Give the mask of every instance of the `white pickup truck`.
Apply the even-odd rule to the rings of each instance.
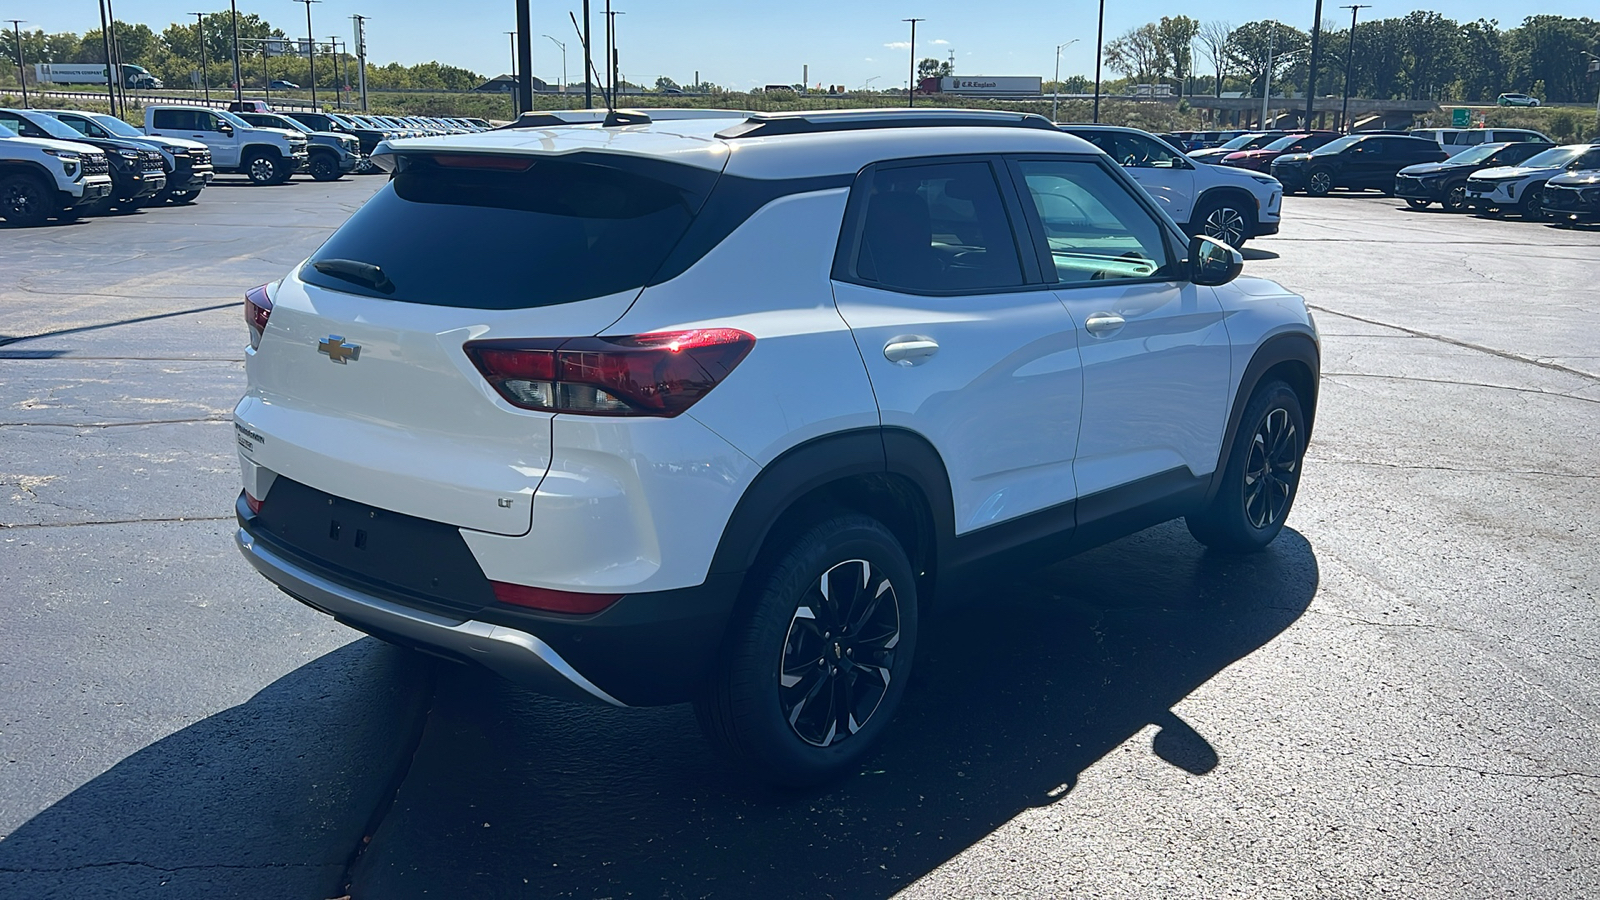
[[[81,211],[112,192],[109,162],[102,150],[85,144],[58,140],[23,138],[4,126],[0,126],[0,219],[17,226],[35,226],[53,218],[63,222],[77,219]]]
[[[295,173],[306,169],[309,160],[306,136],[283,129],[255,127],[229,112],[198,107],[153,105],[145,107],[145,134],[155,137],[179,138],[204,143],[210,148],[212,164],[216,173],[244,174],[256,185],[283,184]]]

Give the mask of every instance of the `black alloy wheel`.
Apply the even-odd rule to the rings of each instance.
[[[315,181],[331,181],[339,179],[342,175],[337,158],[332,153],[318,153],[312,155],[309,166],[309,171]]]
[[[1544,218],[1543,198],[1544,184],[1540,183],[1531,186],[1524,191],[1523,199],[1520,203],[1518,210],[1523,219],[1536,220]]]
[[[826,747],[856,735],[876,714],[891,684],[895,652],[901,639],[899,602],[891,581],[864,559],[842,561],[822,574],[793,613],[780,662],[778,703],[794,734],[812,746]]]
[[[880,522],[860,514],[843,511],[800,532],[775,533],[776,550],[747,576],[746,595],[728,627],[723,646],[694,705],[702,730],[721,753],[762,781],[785,787],[806,787],[837,779],[858,766],[890,725],[910,677],[918,631],[917,586],[909,560],[895,536]]]
[[[1306,191],[1310,196],[1327,196],[1333,189],[1333,175],[1328,169],[1315,169],[1307,176]]]
[[[1411,209],[1418,210],[1426,209],[1430,205],[1430,201],[1424,199],[1414,198],[1406,198],[1406,203]]]
[[[1445,210],[1451,212],[1460,212],[1466,209],[1467,201],[1467,193],[1465,183],[1451,186],[1447,191],[1442,205]]]
[[[1258,386],[1246,408],[1212,501],[1203,511],[1185,517],[1190,533],[1204,545],[1223,552],[1251,552],[1263,549],[1280,534],[1297,493],[1306,443],[1306,429],[1300,398],[1287,383],[1274,380]]]
[[[25,174],[15,174],[0,180],[0,218],[14,225],[28,227],[42,224],[58,211],[49,190],[35,177]]]
[[[169,195],[169,198],[172,203],[181,205],[193,203],[201,192],[197,191],[186,191],[174,192]]]

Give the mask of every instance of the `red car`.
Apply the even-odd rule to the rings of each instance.
[[[1213,163],[1234,167],[1245,168],[1269,174],[1272,161],[1286,153],[1306,153],[1318,148],[1339,137],[1338,133],[1330,131],[1292,133],[1257,149],[1234,152]]]

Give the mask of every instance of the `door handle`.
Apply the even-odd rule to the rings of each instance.
[[[1099,312],[1091,315],[1086,319],[1085,328],[1090,334],[1097,337],[1104,337],[1113,334],[1121,329],[1126,323],[1125,319],[1120,315],[1108,312]]]
[[[937,353],[939,346],[932,338],[918,335],[895,337],[885,345],[883,352],[886,359],[898,365],[910,367],[919,364]]]

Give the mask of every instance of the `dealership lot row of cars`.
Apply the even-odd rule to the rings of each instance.
[[[343,115],[315,112],[275,112],[259,101],[241,101],[228,110],[175,106],[146,106],[143,130],[111,115],[77,110],[0,109],[0,219],[13,225],[30,226],[164,204],[192,204],[217,174],[239,174],[259,185],[283,184],[299,172],[323,182],[371,169],[369,154],[384,139],[466,133],[486,130],[491,126],[483,120]]]

